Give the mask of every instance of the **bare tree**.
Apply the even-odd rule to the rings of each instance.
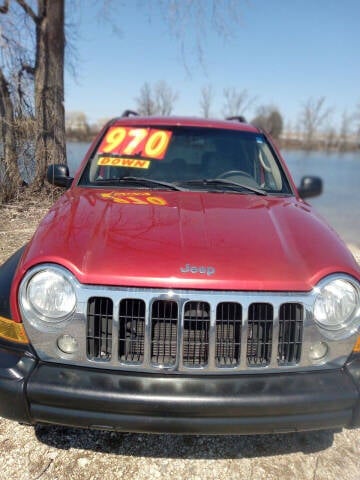
[[[7,15],[11,21],[15,18],[22,23],[23,27],[33,39],[35,46],[35,52],[31,48],[32,40],[27,39],[27,47],[29,51],[26,55],[16,52],[11,57],[20,59],[18,72],[19,78],[25,73],[34,79],[34,111],[36,119],[35,144],[35,154],[34,177],[32,183],[33,189],[39,189],[44,185],[46,168],[49,163],[66,163],[64,104],[64,48],[65,44],[64,27],[64,0],[37,0],[35,10],[33,6],[34,2],[23,0],[16,0],[14,10],[10,11],[10,2],[6,0],[0,9],[0,13]],[[23,47],[18,42],[18,51]]]
[[[154,90],[156,110],[159,115],[170,115],[173,110],[174,104],[178,97],[178,93],[172,90],[172,88],[164,81],[160,81],[155,85]]]
[[[2,151],[0,155],[0,182],[1,186],[0,201],[7,201],[14,197],[19,187],[22,183],[20,168],[26,168],[27,158],[24,139],[33,125],[31,119],[33,104],[31,100],[31,91],[27,69],[28,52],[22,43],[24,39],[22,32],[23,28],[16,15],[9,16],[10,1],[4,1],[0,8],[0,46],[0,144],[2,144]],[[31,133],[33,139],[34,133],[33,129]]]
[[[255,103],[256,97],[251,96],[246,89],[240,90],[232,87],[230,88],[225,88],[223,92],[224,96],[223,114],[225,118],[229,117],[238,116],[243,116],[248,109]]]
[[[34,188],[41,188],[44,183],[47,165],[51,163],[66,163],[65,122],[63,102],[64,102],[64,50],[65,46],[64,25],[64,0],[38,0],[38,13],[34,13],[29,5],[23,0],[17,0],[27,14],[33,21],[36,27],[36,55],[34,68],[35,86],[35,112],[37,129],[35,143],[35,151],[36,169],[34,183]]]
[[[139,96],[135,99],[137,106],[137,111],[140,113],[138,114],[150,116],[156,114],[156,108],[155,101],[153,97],[152,89],[149,83],[147,82],[143,84],[140,90]]]
[[[15,124],[14,110],[9,85],[1,69],[0,70],[0,113],[1,117],[0,128],[0,141],[2,141],[3,146],[0,164],[0,183],[1,187],[0,202],[6,201],[14,196],[18,187],[21,182],[17,160]]]
[[[332,124],[329,123],[325,128],[324,133],[322,137],[322,143],[324,147],[327,151],[332,151],[338,148],[338,143],[339,137],[335,128]]]
[[[84,112],[78,111],[71,111],[66,113],[65,119],[66,129],[66,133],[81,133],[85,134],[89,132],[89,124],[86,116]]]
[[[201,90],[200,105],[200,109],[201,115],[205,118],[209,118],[211,114],[211,110],[213,101],[213,90],[211,85],[206,85],[208,86],[204,86]]]
[[[141,88],[139,95],[135,100],[137,105],[137,111],[142,115],[170,115],[173,110],[174,104],[178,96],[177,92],[173,91],[171,87],[164,81],[158,81],[153,88],[147,81]]]
[[[143,2],[148,5],[150,15],[153,8],[156,12],[156,16],[160,13],[163,17],[165,22],[171,33],[178,41],[183,62],[189,74],[191,74],[192,67],[191,60],[196,68],[200,63],[206,70],[206,62],[204,50],[209,32],[214,33],[225,39],[233,39],[239,24],[241,17],[240,11],[243,3],[238,0],[158,0],[151,2]]]
[[[283,120],[282,116],[277,107],[271,105],[267,106],[262,106],[257,109],[257,114],[251,123],[269,133],[273,138],[278,140],[283,130]]]
[[[303,104],[300,116],[300,121],[303,133],[303,145],[305,149],[313,149],[316,143],[316,136],[332,112],[332,109],[325,106],[326,97],[321,97],[316,99],[310,98]]]
[[[350,147],[350,137],[352,128],[351,128],[354,121],[356,117],[354,114],[350,114],[345,110],[342,115],[341,123],[340,128],[340,133],[339,138],[338,147],[340,151],[345,151],[349,149]]]
[[[357,106],[354,114],[353,117],[355,124],[355,131],[357,138],[358,142],[360,138],[360,102]]]

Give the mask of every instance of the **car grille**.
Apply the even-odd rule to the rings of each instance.
[[[89,357],[107,360],[111,359],[112,347],[112,336],[113,314],[113,303],[111,299],[100,297],[93,297],[89,299],[87,309],[87,353]]]
[[[138,366],[143,370],[155,371],[160,369],[224,371],[241,367],[246,369],[266,367],[270,365],[278,367],[297,365],[301,359],[303,331],[304,308],[301,303],[289,302],[276,305],[266,302],[254,302],[244,306],[239,302],[230,301],[215,303],[211,301],[193,300],[149,299],[129,298],[121,299],[117,306],[112,299],[104,297],[91,297],[87,303],[87,358],[92,361],[111,362],[123,368]]]

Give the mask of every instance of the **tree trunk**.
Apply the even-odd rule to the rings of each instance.
[[[64,0],[38,0],[38,13],[36,27],[36,51],[35,74],[35,114],[37,126],[36,128],[35,151],[36,166],[35,177],[32,185],[35,190],[43,188],[47,166],[53,163],[66,163],[65,125],[64,106],[64,48],[65,44],[64,27]]]
[[[0,203],[8,200],[14,197],[17,190],[21,182],[17,159],[16,140],[13,105],[10,94],[9,85],[5,78],[1,69],[0,70],[0,139],[3,144],[3,158],[1,158],[0,167]]]

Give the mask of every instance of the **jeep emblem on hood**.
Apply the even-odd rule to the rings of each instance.
[[[193,266],[189,264],[184,265],[186,266],[180,268],[181,273],[188,273],[197,274],[195,273],[205,274],[209,276],[213,275],[215,272],[215,268],[211,266]]]

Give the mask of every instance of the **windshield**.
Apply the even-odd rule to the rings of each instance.
[[[78,184],[92,186],[107,186],[123,188],[129,184],[133,188],[220,191],[248,193],[272,193],[287,194],[291,191],[280,164],[264,136],[260,133],[198,127],[172,126],[163,126],[159,127],[114,125],[109,128],[88,163]]]

